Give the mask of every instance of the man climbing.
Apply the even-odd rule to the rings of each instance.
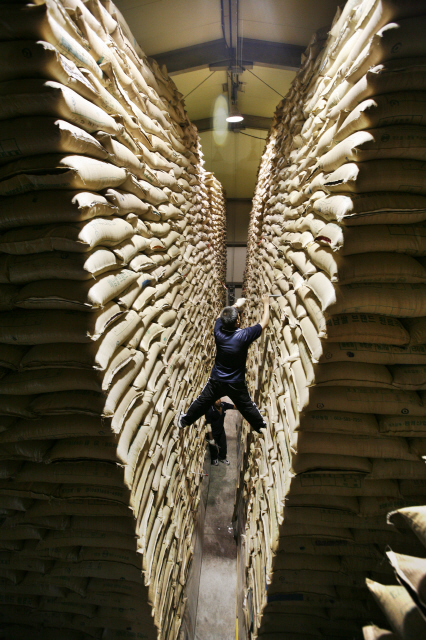
[[[206,423],[211,425],[211,431],[208,435],[208,441],[210,446],[211,462],[214,466],[218,466],[220,461],[228,466],[230,464],[227,458],[227,443],[226,434],[224,426],[225,415],[227,410],[236,409],[235,405],[223,401],[219,397],[207,411],[205,415]]]
[[[214,333],[217,351],[215,361],[210,377],[201,393],[190,406],[187,412],[179,415],[177,421],[179,428],[184,428],[191,425],[204,414],[215,401],[223,396],[229,396],[238,410],[256,432],[260,432],[266,425],[257,407],[250,397],[245,381],[246,360],[249,346],[258,338],[269,322],[269,295],[265,293],[262,297],[263,307],[263,315],[260,323],[244,329],[240,329],[240,321],[239,308],[241,304],[240,300],[233,306],[224,308],[215,324]]]

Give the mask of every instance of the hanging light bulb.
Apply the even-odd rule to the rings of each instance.
[[[237,105],[233,103],[231,106],[228,116],[226,119],[227,122],[234,123],[243,121],[244,118],[239,111]]]

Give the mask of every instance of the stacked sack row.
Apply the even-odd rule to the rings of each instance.
[[[374,598],[387,620],[386,629],[381,628],[376,625],[368,625],[363,628],[364,640],[406,640],[423,637],[424,633],[426,614],[426,593],[425,588],[426,562],[424,550],[421,558],[410,555],[410,549],[402,548],[398,554],[389,548],[386,552],[387,557],[394,571],[398,584],[383,584],[367,579],[367,585]],[[415,506],[400,509],[388,514],[388,522],[404,533],[408,537],[417,538],[424,547],[426,547],[426,506]]]
[[[383,517],[389,510],[426,503],[426,297],[426,45],[422,35],[426,22],[424,2],[395,0],[350,0],[336,17],[326,41],[320,32],[312,40],[288,96],[279,104],[260,167],[251,219],[245,287],[250,302],[249,325],[259,320],[260,295],[266,290],[273,294],[268,334],[252,350],[249,373],[252,394],[257,394],[269,428],[263,438],[245,441],[245,431],[240,435],[244,458],[237,495],[236,512],[244,511],[245,607],[247,637],[268,640],[310,640],[314,638],[362,638],[362,627],[368,620],[385,621],[365,586],[365,577],[382,584],[394,584],[394,575],[384,555],[387,544],[395,551],[424,557],[424,547],[392,528]]]
[[[200,492],[204,447],[196,428],[179,433],[174,423],[176,411],[201,390],[211,365],[213,323],[222,305],[224,202],[220,183],[204,170],[197,132],[186,118],[182,98],[165,72],[143,54],[115,6],[110,1],[51,0],[35,5],[16,4],[0,6],[0,231],[0,583],[0,637],[10,640],[29,637],[68,640],[177,637],[185,601],[184,588],[191,562],[193,532]]]

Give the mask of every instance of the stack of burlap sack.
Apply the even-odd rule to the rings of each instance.
[[[197,132],[186,116],[182,97],[165,71],[141,52],[117,8],[110,1],[51,0],[33,5],[17,3],[0,6],[0,388],[0,558],[0,636],[9,640],[33,637],[60,640],[147,638],[175,639],[185,603],[184,588],[192,556],[192,537],[199,498],[205,447],[195,427],[180,434],[173,421],[179,405],[186,406],[204,385],[211,363],[213,323],[222,306],[224,202],[220,183],[204,170]]]
[[[310,640],[316,638],[362,638],[362,626],[372,620],[385,624],[385,619],[366,588],[365,577],[382,584],[396,584],[393,572],[385,557],[385,548],[423,558],[425,550],[416,539],[386,523],[386,512],[402,507],[426,504],[426,239],[426,42],[423,36],[426,20],[425,2],[394,0],[350,0],[337,14],[329,34],[319,31],[312,40],[287,97],[279,104],[260,167],[251,217],[245,287],[251,303],[248,324],[258,321],[261,312],[260,295],[265,291],[280,297],[271,298],[271,321],[265,337],[254,345],[248,366],[251,391],[257,394],[269,428],[262,439],[240,437],[244,453],[235,511],[244,506],[246,580],[244,596],[247,637],[265,640]],[[420,620],[423,631],[416,637],[426,637],[426,622]]]
[[[406,640],[424,637],[424,628],[426,616],[426,562],[424,551],[421,558],[410,555],[410,549],[401,545],[400,553],[396,552],[390,548],[386,550],[386,555],[394,571],[398,584],[384,584],[368,579],[367,585],[375,600],[385,616],[388,624],[384,630],[376,625],[368,625],[363,628],[364,640],[389,640],[401,638]],[[426,506],[414,506],[402,508],[388,514],[388,522],[404,534],[410,541],[410,533],[413,539],[418,539],[422,545],[426,547]]]

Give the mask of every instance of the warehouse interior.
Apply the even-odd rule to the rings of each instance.
[[[425,0],[144,0],[0,0],[0,640],[398,640],[426,639],[426,39]],[[247,357],[245,386],[266,425],[258,431],[232,407],[223,415],[228,447],[224,457],[203,416],[186,426],[181,417],[208,384],[216,354],[214,326],[223,308],[237,303],[242,330],[257,326]]]
[[[247,232],[252,201],[260,159],[276,106],[280,98],[286,95],[300,65],[300,58],[315,31],[331,24],[338,4],[337,0],[327,0],[320,3],[310,0],[278,0],[233,2],[202,0],[164,0],[152,2],[135,2],[131,0],[120,0],[117,5],[132,28],[133,35],[139,43],[143,43],[144,52],[166,67],[177,87],[185,98],[185,107],[191,121],[196,125],[199,132],[207,170],[214,172],[226,192],[227,208],[227,268],[226,284],[231,293],[230,304],[240,297],[246,256]],[[237,101],[239,110],[246,116],[242,123],[231,125],[225,122],[229,101],[229,70],[235,62],[239,67]]]

